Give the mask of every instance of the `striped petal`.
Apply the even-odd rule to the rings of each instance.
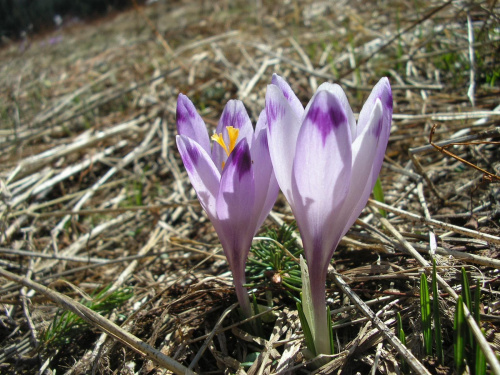
[[[352,144],[353,152],[351,186],[344,204],[338,215],[338,222],[337,226],[343,227],[342,236],[346,233],[358,217],[365,206],[368,199],[372,191],[380,170],[387,144],[384,133],[383,106],[381,101],[377,99],[363,132],[356,139]]]
[[[334,250],[334,245],[341,229],[337,231],[333,226],[337,212],[342,206],[350,186],[352,160],[351,137],[347,116],[340,100],[335,95],[325,90],[317,93],[310,104],[298,137],[293,167],[292,184],[294,204],[292,206],[303,240],[308,262],[314,261],[319,266],[324,266],[325,262],[329,262]]]
[[[207,153],[210,153],[210,142],[206,126],[193,104],[188,97],[182,94],[179,94],[177,103],[176,116],[178,134],[186,136],[190,138],[200,145]]]
[[[219,237],[228,258],[229,263],[240,261],[242,256],[246,257],[249,250],[254,232],[252,225],[254,219],[252,214],[255,200],[255,187],[254,174],[249,146],[245,138],[238,143],[228,159],[223,172],[216,204],[217,215],[222,233],[219,233]],[[240,276],[234,275],[235,279]]]
[[[264,110],[262,111],[257,122],[251,152],[252,158],[252,162],[254,166],[255,186],[255,219],[256,217],[255,232],[260,227],[268,215],[276,200],[279,192],[279,187],[274,172],[270,157],[268,142],[267,127],[267,118]]]
[[[216,129],[216,134],[222,134],[225,144],[229,145],[230,141],[226,127],[231,126],[239,130],[237,143],[245,138],[250,148],[253,135],[253,126],[246,110],[242,102],[238,100],[229,100],[224,109]],[[225,163],[228,157],[225,152],[220,146],[215,144],[212,150],[212,156],[214,161],[219,169],[220,171],[222,168],[222,163]]]
[[[295,114],[297,118],[301,118],[304,113],[304,109],[300,101],[295,94],[287,82],[283,78],[276,74],[273,74],[272,79],[272,84],[277,86],[282,92],[284,96],[290,105]]]
[[[190,138],[184,135],[177,135],[176,140],[177,146],[191,182],[197,194],[202,207],[207,213],[212,222],[217,219],[216,206],[216,198],[218,194],[220,181],[221,177],[210,156],[203,147]]]
[[[277,85],[269,85],[267,89],[266,98],[266,115],[268,123],[268,138],[270,155],[274,169],[275,176],[282,191],[290,204],[292,205],[293,201],[291,181],[293,161],[297,139],[301,125],[300,121],[296,114],[283,94],[282,90]]]
[[[380,99],[382,104],[383,114],[384,128],[390,128],[392,118],[393,106],[393,102],[392,93],[389,81],[387,77],[383,77],[373,88],[359,115],[357,128],[358,128],[357,134],[361,134],[364,128],[368,123],[377,99]]]

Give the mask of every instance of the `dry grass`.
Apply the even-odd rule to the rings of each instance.
[[[500,243],[499,202],[500,149],[498,145],[499,93],[499,7],[495,1],[443,2],[398,0],[374,2],[284,2],[221,2],[195,1],[161,2],[89,24],[77,24],[20,45],[11,43],[0,52],[0,263],[1,269],[0,372],[53,374],[120,373],[161,374],[171,359],[200,373],[309,373],[312,369],[302,355],[303,341],[294,303],[284,292],[283,286],[262,281],[255,294],[264,303],[271,292],[278,318],[267,325],[264,338],[248,336],[233,313],[235,298],[227,265],[212,227],[202,211],[191,188],[175,147],[175,107],[178,92],[189,95],[210,127],[214,127],[227,99],[241,98],[254,121],[263,108],[266,88],[273,71],[285,76],[304,104],[322,81],[340,82],[357,113],[373,84],[383,75],[389,76],[393,86],[395,114],[387,156],[381,175],[388,220],[381,219],[378,202],[371,202],[335,253],[328,295],[334,315],[339,355],[319,373],[398,373],[398,353],[384,328],[345,297],[354,293],[367,302],[385,326],[394,327],[395,312],[402,313],[410,350],[431,373],[451,373],[454,294],[442,284],[442,313],[447,366],[437,366],[433,358],[424,358],[421,346],[417,281],[429,259],[429,235],[437,236],[436,259],[443,282],[457,290],[461,265],[482,282],[483,327],[493,352],[500,353],[499,296]],[[438,124],[434,142],[477,135],[475,142],[446,149],[490,173],[490,177],[429,145],[428,135],[434,123]],[[54,332],[54,319],[62,313],[61,306],[85,314],[91,324]],[[109,285],[110,306],[99,310],[105,317],[104,323],[75,302],[83,302],[96,309],[96,293]],[[293,219],[284,199],[280,197],[266,226]],[[262,353],[250,368],[241,366],[254,353]],[[137,337],[147,346],[132,346]],[[56,44],[47,43],[54,36],[62,36]]]

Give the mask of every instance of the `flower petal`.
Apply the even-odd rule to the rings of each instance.
[[[256,219],[255,230],[257,231],[267,217],[275,202],[279,192],[279,187],[274,172],[269,153],[267,129],[267,118],[264,110],[262,111],[257,122],[251,149],[252,161],[254,166],[255,186],[255,206],[254,215]]]
[[[342,227],[337,230],[333,226],[337,212],[341,208],[350,186],[352,161],[351,140],[351,135],[346,114],[343,106],[338,97],[328,91],[324,90],[317,93],[308,108],[297,142],[293,167],[292,184],[294,204],[292,208],[303,239],[308,263],[314,262],[318,267],[324,268],[325,262],[329,262],[333,253],[336,242]]]
[[[219,189],[220,181],[221,177],[210,156],[203,148],[202,146],[187,136],[183,135],[177,135],[176,140],[177,146],[191,182],[197,194],[202,207],[207,213],[211,221],[217,220],[216,205],[216,199]]]
[[[349,103],[346,95],[344,91],[338,84],[333,84],[328,82],[324,82],[319,86],[315,95],[320,91],[325,90],[335,95],[340,102],[344,110],[348,120],[349,125],[351,132],[353,142],[355,137],[356,131],[356,121],[353,112]],[[312,98],[308,105],[309,107],[312,102]],[[306,106],[306,112],[308,109]]]
[[[353,152],[352,169],[351,186],[342,208],[338,214],[338,221],[337,226],[343,227],[342,237],[346,233],[358,217],[365,206],[368,199],[372,191],[381,167],[387,144],[388,137],[385,137],[383,105],[380,99],[377,99],[371,113],[364,130],[353,143]]]
[[[219,238],[226,253],[229,263],[240,261],[242,256],[247,256],[255,229],[251,227],[254,220],[252,213],[254,208],[255,196],[255,187],[254,174],[249,146],[245,138],[238,143],[228,159],[221,178],[221,182],[216,204],[217,215],[219,220],[220,228]]]
[[[393,102],[392,93],[389,81],[387,77],[384,77],[374,86],[359,115],[357,129],[357,133],[358,135],[362,133],[365,126],[367,126],[369,120],[377,99],[380,99],[383,109],[384,129],[390,126],[392,118],[393,106]]]
[[[300,101],[295,94],[287,82],[280,76],[274,73],[272,77],[272,84],[278,86],[289,103],[291,108],[296,113],[297,118],[301,118],[304,113],[304,109]]]
[[[177,124],[177,129],[179,134],[189,137],[197,143],[208,153],[210,153],[210,142],[206,126],[193,104],[188,97],[182,94],[179,94],[177,104],[176,114]]]
[[[240,130],[239,131],[237,142],[246,139],[249,145],[251,145],[253,134],[253,126],[245,108],[242,102],[238,100],[229,100],[224,109],[216,129],[216,134],[222,134],[225,143],[229,146],[229,136],[226,127],[231,126]],[[228,157],[223,149],[215,143],[212,150],[212,157],[218,168],[222,171],[222,164],[225,163]]]
[[[283,94],[282,90],[276,85],[269,85],[266,94],[266,115],[268,123],[268,138],[270,154],[276,178],[281,189],[291,206],[293,201],[291,183],[293,161],[298,136],[301,124],[299,119],[287,100]]]

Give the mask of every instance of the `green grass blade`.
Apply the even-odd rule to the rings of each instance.
[[[401,316],[399,312],[397,314],[397,319],[396,334],[401,342],[402,344],[406,346],[406,337],[403,328]],[[401,371],[405,374],[409,372],[408,365],[405,360],[404,356],[400,355]]]
[[[330,341],[330,348],[331,354],[335,354],[334,347],[334,340],[332,322],[331,315],[329,306],[327,306],[327,310],[328,326]]]
[[[475,286],[476,286],[474,293],[474,302],[473,315],[476,322],[479,326],[480,320],[480,303],[481,295],[481,284],[479,278],[476,282]]]
[[[485,356],[479,345],[476,345],[475,360],[475,375],[485,375],[486,373],[486,361]],[[484,330],[481,330],[483,334],[484,336]]]
[[[424,350],[427,355],[432,355],[432,341],[431,318],[431,313],[429,292],[428,285],[425,273],[421,273],[420,292],[421,316],[422,324],[422,328],[424,343]]]
[[[314,343],[314,340],[310,328],[303,310],[302,304],[299,302],[297,302],[297,308],[302,328],[304,335],[305,342],[308,349],[312,352],[313,356],[317,356],[316,351]]]
[[[463,300],[462,296],[459,296],[456,307],[454,323],[454,361],[457,374],[461,374],[463,370],[464,366],[465,346],[465,323],[465,319],[463,305]]]
[[[385,200],[380,178],[377,178],[375,185],[373,189],[373,195],[375,199],[376,200],[382,203],[385,203]],[[379,211],[383,217],[387,217],[387,214],[385,210],[381,209],[379,209]]]
[[[433,300],[433,305],[434,327],[435,335],[436,351],[436,355],[438,359],[439,363],[444,364],[444,354],[442,345],[441,324],[439,304],[439,297],[437,283],[437,276],[436,263],[434,258],[433,260],[432,286]]]
[[[471,295],[469,279],[468,275],[464,267],[461,268],[462,295],[465,305],[470,312],[473,313],[473,309]],[[474,347],[475,344],[473,335],[467,324],[464,328],[466,351],[466,359],[469,365],[473,367],[474,363],[475,352]]]

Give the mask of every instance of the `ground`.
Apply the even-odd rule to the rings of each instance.
[[[177,364],[201,373],[295,373],[390,374],[407,372],[397,345],[391,344],[384,329],[348,296],[356,293],[392,332],[399,312],[407,344],[416,358],[415,373],[451,374],[455,372],[453,340],[456,291],[461,294],[461,268],[467,272],[473,295],[480,289],[480,324],[491,351],[499,356],[500,182],[499,116],[499,7],[495,1],[393,1],[369,2],[326,2],[160,1],[103,18],[66,24],[50,33],[8,43],[0,51],[0,304],[0,372],[25,374],[86,373],[159,374]],[[281,252],[279,261],[260,258],[279,249],[257,242],[251,258],[257,260],[247,268],[258,304],[275,307],[274,316],[262,316],[260,338],[238,316],[232,279],[217,236],[197,200],[175,146],[177,95],[184,92],[194,103],[212,132],[228,99],[241,99],[254,123],[263,107],[266,89],[274,72],[284,76],[305,106],[321,82],[336,82],[343,87],[357,115],[374,84],[384,75],[390,78],[395,105],[390,139],[380,178],[384,197],[371,201],[334,254],[326,290],[334,322],[336,358],[322,368],[307,356],[295,300],[299,295],[288,282],[297,282],[295,258]],[[432,258],[443,281],[438,288],[445,363],[423,352],[419,276],[425,271],[430,284]],[[284,197],[280,196],[261,233],[275,236],[298,254],[300,247],[290,232],[294,219]],[[87,313],[87,323],[66,309]],[[106,319],[101,321],[82,308],[82,304]],[[461,136],[461,144],[438,148]],[[498,363],[489,363],[487,372],[497,373]],[[150,346],[133,349],[137,338]],[[342,289],[338,277],[345,281],[348,289]],[[435,127],[432,146],[428,136]]]

